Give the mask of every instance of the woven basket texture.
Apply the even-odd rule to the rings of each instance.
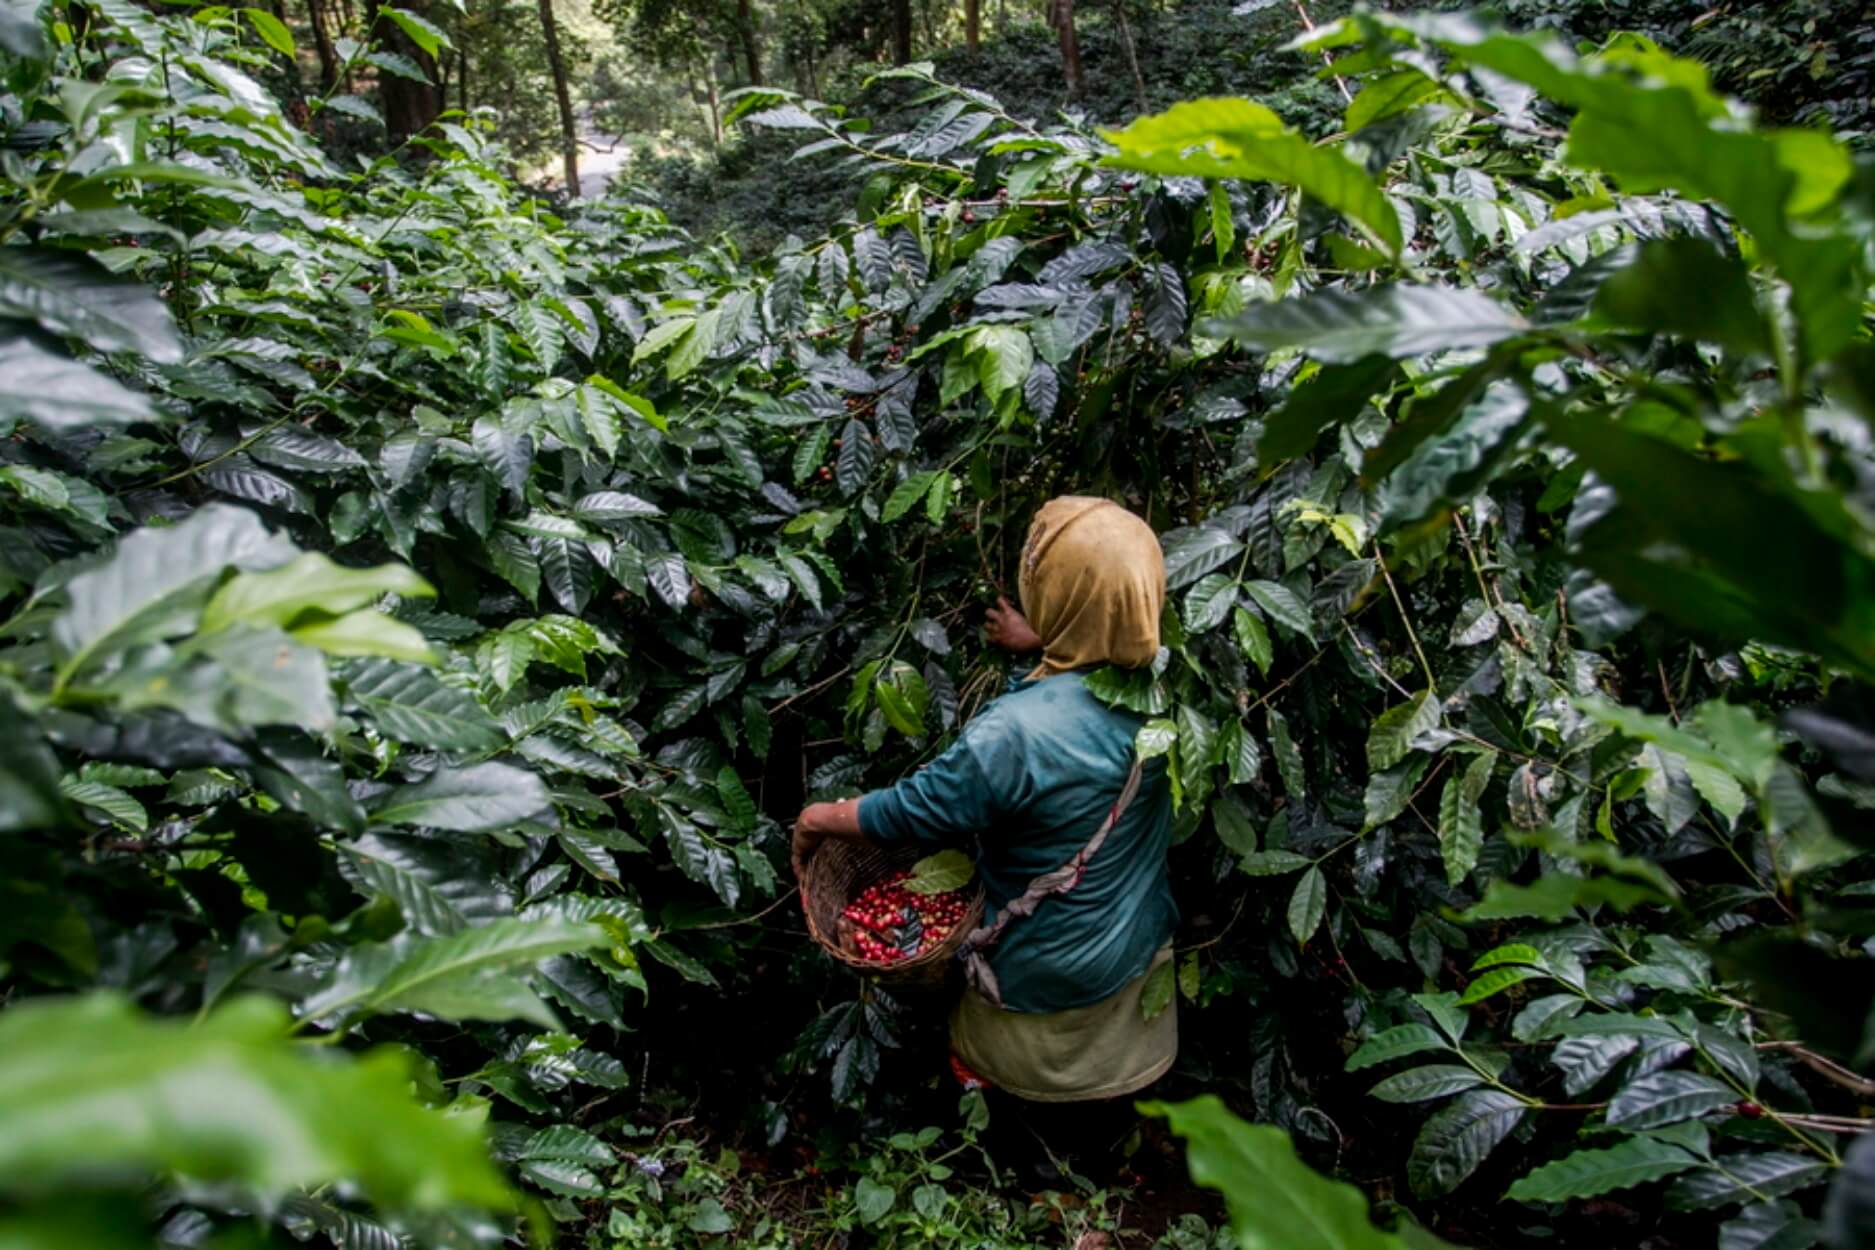
[[[807,865],[801,887],[803,908],[812,938],[836,960],[889,986],[909,990],[945,988],[957,970],[955,955],[969,932],[981,925],[986,901],[980,881],[976,886],[962,922],[943,940],[904,960],[886,965],[862,957],[842,941],[842,911],[865,889],[899,871],[910,869],[925,854],[917,847],[881,847],[868,843],[829,839],[823,842]]]

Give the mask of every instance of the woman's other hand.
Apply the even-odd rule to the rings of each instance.
[[[860,836],[858,799],[810,804],[800,814],[793,829],[791,852],[792,863],[797,879],[801,876],[808,861],[826,839],[833,837],[857,840]]]
[[[1006,597],[999,596],[997,604],[986,611],[985,627],[988,640],[993,644],[1015,654],[1031,653],[1042,649],[1042,641],[1020,610],[1010,603]]]

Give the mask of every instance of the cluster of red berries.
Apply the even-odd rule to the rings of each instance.
[[[902,884],[912,875],[909,871],[901,871],[865,889],[846,906],[841,915],[850,925],[848,947],[870,962],[889,964],[908,959],[944,941],[964,919],[970,902],[964,889],[934,894],[914,893]]]

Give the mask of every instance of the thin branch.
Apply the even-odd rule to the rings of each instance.
[[[1411,621],[1410,615],[1393,579],[1377,542],[1374,546],[1375,559],[1401,617],[1402,622],[1428,682],[1428,689],[1438,698],[1436,677]]]
[[[1303,0],[1294,0],[1294,6],[1306,31],[1312,34],[1316,29]],[[1334,74],[1334,80],[1345,101],[1352,101],[1352,94],[1345,80],[1338,74]],[[1334,63],[1331,55],[1326,49],[1322,49],[1320,54],[1324,64],[1332,69]]]
[[[1875,1096],[1875,1082],[1866,1079],[1840,1064],[1810,1050],[1798,1041],[1772,1041],[1757,1044],[1757,1049],[1775,1049],[1788,1051],[1809,1068],[1833,1082],[1862,1096]]]

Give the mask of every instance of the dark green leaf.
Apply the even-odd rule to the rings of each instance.
[[[1512,1185],[1506,1196],[1519,1202],[1566,1202],[1643,1184],[1685,1171],[1697,1165],[1699,1159],[1680,1146],[1645,1137],[1630,1137],[1609,1148],[1580,1150],[1536,1169]]]
[[[1723,1083],[1696,1073],[1668,1070],[1642,1077],[1619,1090],[1610,1101],[1606,1116],[1607,1124],[1633,1130],[1656,1128],[1693,1118],[1737,1101],[1737,1094]]]
[[[1415,1141],[1407,1162],[1408,1179],[1416,1196],[1431,1198],[1449,1194],[1467,1179],[1493,1150],[1516,1128],[1528,1111],[1527,1104],[1500,1090],[1478,1090],[1462,1095],[1457,1101],[1435,1114],[1425,1123]]]
[[[183,349],[167,307],[144,285],[117,277],[82,254],[35,247],[0,248],[0,316],[35,321],[49,333],[76,337],[100,352],[135,351],[157,363],[172,364],[183,359]]]
[[[1198,330],[1208,336],[1228,338],[1261,353],[1292,347],[1332,364],[1351,364],[1373,355],[1403,359],[1439,351],[1488,346],[1515,336],[1527,328],[1522,319],[1480,292],[1451,287],[1391,285],[1356,293],[1331,290],[1254,306],[1234,317],[1202,323]]]

